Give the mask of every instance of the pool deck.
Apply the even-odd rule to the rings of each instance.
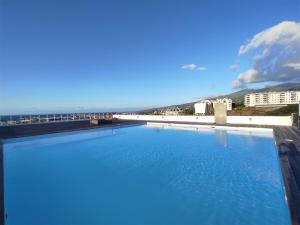
[[[0,138],[4,139],[22,137],[30,136],[47,134],[54,133],[69,131],[75,131],[88,129],[92,129],[104,127],[119,126],[123,125],[138,124],[144,124],[144,122],[138,121],[116,120],[109,120],[101,122],[97,125],[92,124],[87,119],[83,121],[77,121],[57,122],[34,124],[16,125],[0,127]]]
[[[295,127],[275,127],[273,130],[276,144],[279,156],[281,167],[282,172],[285,185],[285,190],[291,215],[292,225],[300,225],[300,130]]]
[[[3,177],[4,173],[3,160],[3,146],[1,138],[0,139],[0,225],[4,225],[4,193],[4,188]]]
[[[278,152],[285,187],[285,191],[291,216],[292,225],[300,225],[300,130],[295,127],[284,127],[237,125],[227,125],[229,124],[221,126],[242,127],[253,127],[272,128]],[[77,127],[72,126],[61,129],[60,127],[56,127],[57,129],[52,130],[47,127],[38,131],[32,132],[32,127],[28,127],[28,131],[16,132],[9,133],[9,135],[0,136],[0,225],[4,224],[5,217],[4,212],[4,203],[3,180],[3,152],[2,139],[24,136],[40,135],[50,133],[66,131],[87,129],[104,127],[128,125],[137,123],[142,124],[147,121],[114,121],[114,123],[97,126],[89,126]],[[180,124],[189,124],[204,125],[219,126],[214,124],[195,123],[178,123]],[[177,123],[179,122],[169,122],[161,121],[165,123]]]

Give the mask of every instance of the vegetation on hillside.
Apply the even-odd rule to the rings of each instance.
[[[290,105],[282,107],[278,109],[276,109],[272,111],[266,112],[266,115],[273,116],[280,116],[291,115],[292,113],[296,113],[297,116],[298,114],[298,107],[300,107],[296,104],[294,105]]]
[[[225,95],[218,96],[213,98],[207,98],[211,100],[219,98],[228,98],[232,99],[235,106],[238,110],[232,113],[235,115],[249,115],[266,115],[266,111],[266,109],[261,110],[261,109],[250,108],[248,107],[244,107],[244,97],[247,93],[248,94],[256,92],[256,93],[265,92],[291,91],[300,91],[300,83],[287,83],[278,85],[274,86],[271,86],[259,89],[246,89],[229,94]],[[183,109],[185,114],[187,115],[191,115],[191,109],[194,109],[194,106],[195,102],[190,102],[190,103],[168,106],[171,107],[176,107],[176,106]],[[147,114],[154,114],[155,111],[158,114],[168,108],[169,107],[163,107],[159,108],[151,109],[141,111],[138,113]],[[274,111],[273,114],[276,115],[286,115],[290,114],[288,110],[292,110],[288,106],[288,109],[281,109],[284,111],[277,111],[278,108],[274,109],[275,108],[269,109],[267,111]],[[295,107],[293,111],[291,112],[295,112]],[[271,114],[273,113],[269,112],[267,112]],[[286,112],[283,110],[287,110]]]
[[[195,111],[194,107],[188,107],[183,109],[183,114],[186,115],[192,115],[196,112]]]
[[[281,84],[273,86],[268,86],[264,88],[258,89],[246,89],[239,91],[226,95],[219,96],[211,99],[224,98],[229,98],[233,100],[233,102],[237,104],[238,105],[240,105],[244,103],[244,96],[247,94],[254,93],[271,92],[290,91],[300,91],[300,83],[283,83],[285,84]]]

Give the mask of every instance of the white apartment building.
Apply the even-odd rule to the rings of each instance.
[[[213,101],[213,105],[216,103],[224,103],[222,104],[226,105],[226,107],[227,111],[231,111],[232,109],[232,99],[226,98],[222,98],[224,99],[217,99]]]
[[[183,110],[181,108],[177,107],[170,107],[166,109],[164,113],[164,115],[179,115],[183,113]]]
[[[196,115],[203,115],[208,114],[212,111],[213,105],[213,103],[209,100],[204,100],[200,102],[194,104],[195,112]]]
[[[222,103],[227,106],[226,107],[227,111],[231,111],[232,109],[232,100],[228,98],[222,98],[224,99],[207,100],[203,100],[199,102],[194,104],[195,112],[196,115],[201,114],[207,114],[211,111],[213,107],[214,109],[215,103]]]
[[[284,92],[273,92],[257,93],[253,93],[245,95],[244,100],[245,107],[246,106],[264,106],[279,105],[298,104],[300,100],[300,91],[286,91]]]

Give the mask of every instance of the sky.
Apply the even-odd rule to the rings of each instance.
[[[255,88],[278,83],[299,81],[300,74],[300,0],[196,0],[169,1],[155,0],[148,1],[138,0],[99,1],[83,0],[35,0],[0,0],[0,115],[13,114],[65,112],[111,111],[134,110],[197,101],[202,98],[233,92],[245,88]]]

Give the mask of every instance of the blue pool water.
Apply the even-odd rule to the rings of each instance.
[[[244,225],[290,225],[289,213],[285,200],[279,162],[271,133],[247,132],[240,132],[216,129],[196,130],[175,129],[141,126],[131,126],[131,127],[99,129],[87,131],[65,133],[9,140],[4,145],[4,184],[6,225],[200,225]]]

